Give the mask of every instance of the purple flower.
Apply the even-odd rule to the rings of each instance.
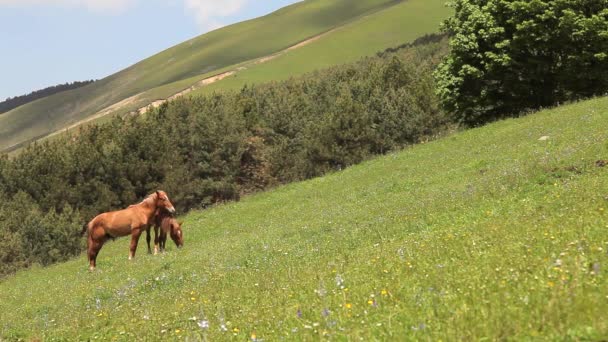
[[[296,313],[298,318],[301,318],[302,316],[302,312],[300,308],[298,308],[297,313]]]

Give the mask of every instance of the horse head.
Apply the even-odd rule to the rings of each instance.
[[[177,222],[175,219],[171,220],[171,224],[170,235],[172,239],[175,243],[178,248],[180,248],[184,245],[183,238],[183,233],[181,228],[182,224],[182,222]]]
[[[156,191],[156,205],[158,209],[163,209],[167,211],[167,212],[171,214],[175,214],[175,209],[173,205],[170,201],[167,195],[164,191],[160,190]]]

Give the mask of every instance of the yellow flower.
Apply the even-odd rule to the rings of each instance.
[[[254,333],[252,333],[251,336],[251,340],[255,341],[257,338],[256,334]]]
[[[236,327],[234,327],[233,330],[236,334],[237,333],[239,332],[239,329]]]
[[[369,300],[366,302],[370,305],[373,305],[374,301],[370,299],[371,300]]]
[[[352,308],[352,304],[351,303],[347,303],[343,306],[345,306],[345,308],[350,309]]]
[[[178,334],[182,331],[180,329],[176,329],[175,332],[177,334]]]
[[[386,289],[382,289],[384,290],[381,290],[381,295],[384,296],[388,295],[388,291]]]
[[[553,287],[555,285],[554,282],[550,281],[546,284],[550,287]]]
[[[190,297],[191,301],[195,301],[196,299],[196,297],[191,297],[191,299]]]

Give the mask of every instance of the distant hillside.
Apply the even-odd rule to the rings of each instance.
[[[449,15],[443,0],[410,0],[406,1],[388,0],[309,0],[300,2],[263,17],[226,27],[206,34],[164,51],[111,76],[84,87],[48,97],[17,108],[0,117],[0,150],[11,150],[28,142],[91,119],[111,113],[136,110],[160,99],[165,99],[209,78],[228,70],[237,70],[241,73],[244,64],[254,62],[246,72],[253,72],[255,77],[242,75],[247,82],[268,81],[351,61],[356,59],[414,39],[424,34],[436,32],[440,21]],[[259,65],[264,67],[277,63],[271,70],[259,69],[257,61],[268,61],[267,57],[297,46],[303,42],[310,42],[304,54],[293,54],[301,48],[289,51],[285,56]],[[294,63],[285,64],[292,56],[297,57]],[[311,43],[311,38],[321,37],[324,33],[328,35]],[[241,79],[239,74],[226,80]],[[376,17],[375,13],[386,13],[384,17]],[[348,36],[343,45],[341,39],[342,35]],[[319,49],[326,52],[325,56],[318,53]],[[363,25],[357,31],[358,21]]]
[[[45,97],[59,93],[64,91],[76,89],[86,85],[94,82],[94,80],[81,81],[83,82],[78,81],[52,86],[39,90],[34,91],[28,94],[19,96],[11,97],[8,98],[4,101],[0,102],[0,115],[13,109],[25,104],[36,100]]]

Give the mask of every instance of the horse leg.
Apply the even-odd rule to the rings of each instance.
[[[99,252],[103,245],[108,238],[104,235],[100,237],[94,238],[91,231],[87,240],[88,244],[87,252],[90,265],[89,270],[92,271],[96,268],[96,259]]]
[[[156,256],[159,252],[159,240],[158,233],[159,227],[156,225],[155,224],[154,231],[154,253]]]
[[[135,257],[135,253],[137,248],[139,238],[142,232],[140,227],[132,230],[132,237],[130,247],[129,260],[133,259]]]
[[[148,250],[148,254],[150,254],[152,253],[151,249],[150,240],[151,242],[150,227],[149,225],[146,229],[146,238]]]
[[[160,245],[161,252],[164,252],[165,250],[165,245],[167,237],[167,234],[163,231],[161,229],[159,241]]]

